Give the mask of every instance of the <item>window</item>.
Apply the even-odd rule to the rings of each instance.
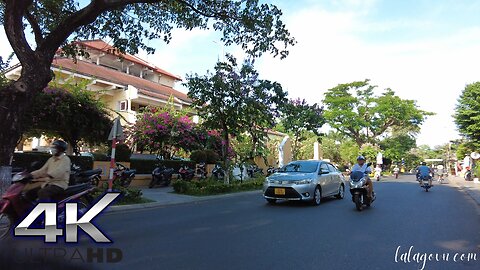
[[[329,167],[328,169],[327,163],[322,163],[320,167],[320,171],[323,172],[329,172]]]
[[[338,169],[334,166],[332,164],[328,164],[329,171],[332,172],[338,172]]]
[[[128,105],[127,101],[120,101],[119,104],[119,111],[127,111],[128,109]]]
[[[280,170],[282,171],[280,172],[286,172],[305,173],[312,173],[316,171],[318,167],[318,163],[316,162],[295,161],[288,164]]]

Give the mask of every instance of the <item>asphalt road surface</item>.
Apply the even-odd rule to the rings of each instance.
[[[109,213],[99,218],[96,223],[113,240],[113,244],[99,246],[83,235],[81,245],[71,245],[64,249],[65,244],[45,245],[41,241],[16,239],[2,244],[9,252],[2,252],[0,269],[52,269],[50,263],[62,261],[74,262],[86,269],[341,269],[480,269],[480,208],[467,196],[456,188],[448,185],[436,185],[427,193],[421,189],[411,176],[402,176],[397,180],[389,179],[375,184],[377,198],[372,207],[361,212],[356,211],[348,192],[344,200],[326,199],[317,207],[299,203],[278,203],[272,206],[267,204],[260,194],[240,195],[234,198],[218,199],[196,203],[136,211]],[[86,260],[88,249],[103,248],[103,263],[94,262],[78,264]],[[108,249],[121,251],[122,257],[120,262],[106,264]],[[47,255],[58,256],[46,262],[45,256],[37,251],[42,247],[48,247]],[[44,259],[36,262],[32,258],[36,256]],[[63,264],[58,269],[65,269]]]

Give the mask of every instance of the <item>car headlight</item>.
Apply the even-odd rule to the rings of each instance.
[[[313,181],[310,179],[302,179],[304,180],[295,181],[295,184],[300,185],[305,184],[309,184]]]

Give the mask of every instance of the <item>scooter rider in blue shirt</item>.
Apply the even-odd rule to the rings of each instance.
[[[417,167],[417,175],[420,180],[419,181],[421,187],[423,183],[421,179],[425,179],[425,178],[429,180],[429,185],[432,186],[432,179],[433,171],[430,167],[426,166],[426,162],[422,162],[421,165],[422,166]]]

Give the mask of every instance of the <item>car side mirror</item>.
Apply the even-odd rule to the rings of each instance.
[[[320,170],[319,173],[319,175],[328,174],[329,174],[329,171],[324,171]]]

